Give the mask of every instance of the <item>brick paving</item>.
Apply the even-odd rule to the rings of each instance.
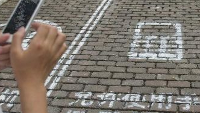
[[[2,5],[4,3],[8,1],[9,0],[0,0],[0,5]]]
[[[70,51],[65,53],[67,57],[62,57],[58,64],[58,68],[54,69],[47,84],[48,94],[48,108],[50,113],[162,113],[166,112],[175,113],[181,113],[200,112],[200,64],[199,56],[200,32],[199,16],[200,10],[200,1],[196,0],[47,0],[41,9],[36,19],[47,20],[55,23],[62,28],[63,32],[67,35],[66,42],[69,46]],[[1,105],[5,112],[20,112],[20,105],[16,83],[13,77],[12,69],[5,69],[0,74],[0,103],[5,103]],[[17,2],[17,0],[11,0],[0,7],[0,24],[4,24],[8,18]]]

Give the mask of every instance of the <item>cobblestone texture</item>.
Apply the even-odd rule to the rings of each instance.
[[[49,0],[45,2],[36,18],[39,19],[52,21],[62,27],[63,32],[67,35],[66,42],[69,46],[73,44],[72,42],[78,34],[81,35],[81,39],[77,40],[77,44],[72,48],[69,56],[62,60],[67,61],[58,65],[62,66],[55,70],[57,73],[51,77],[61,77],[60,80],[56,80],[56,87],[47,89],[53,91],[48,98],[48,109],[50,113],[162,113],[166,112],[175,113],[181,113],[200,112],[200,74],[200,49],[200,31],[200,1],[196,0],[107,0],[94,18],[88,26],[90,27],[83,28],[87,22],[92,16],[98,7],[102,4],[103,0]],[[158,58],[165,58],[163,59],[151,59],[151,57],[144,57],[144,54],[138,54],[139,59],[131,59],[128,55],[133,46],[133,41],[138,41],[135,34],[139,31],[143,41],[147,36],[158,36],[162,37],[171,36],[176,32],[177,23],[181,24],[182,46],[178,45],[179,41],[170,41],[170,37],[166,43],[169,44],[166,48],[171,49],[170,53],[176,53],[174,50],[178,49],[182,51],[183,57],[179,60],[171,60],[166,57],[178,57],[173,55],[169,56],[158,53],[163,50],[162,44],[159,44],[159,39],[151,40],[152,46],[148,46],[148,51],[155,52]],[[8,98],[11,91],[16,91],[17,85],[14,79],[12,69],[8,68],[0,72],[0,93]],[[20,104],[17,92],[12,93],[18,97],[13,101],[10,99],[4,99],[0,98],[0,103],[7,103],[2,105],[4,112],[20,112]],[[11,0],[0,6],[0,24],[4,24],[7,20],[18,0]],[[141,44],[148,42],[140,42],[141,46],[134,52],[143,53],[146,46]],[[159,25],[145,25],[139,30],[138,23],[149,23],[159,23]],[[172,23],[173,25],[162,26],[161,23]],[[73,53],[81,44],[79,43],[83,43],[78,52]],[[102,17],[98,17],[103,10]],[[79,33],[82,29],[87,31]],[[83,40],[85,34],[88,38]],[[46,85],[49,87],[53,81]],[[94,20],[99,18],[99,22]],[[107,9],[102,9],[107,6]],[[72,59],[71,64],[69,59]],[[59,73],[61,71],[65,74]],[[112,3],[108,4],[109,1]]]

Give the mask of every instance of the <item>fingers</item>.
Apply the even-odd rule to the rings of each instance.
[[[39,41],[43,43],[47,37],[49,33],[50,27],[49,25],[44,24],[35,25],[39,28],[35,28],[37,29],[37,33],[34,38],[34,40]]]
[[[22,41],[25,35],[25,29],[26,28],[22,27],[13,35],[13,40],[11,46],[11,50],[20,50],[21,52],[22,48],[21,46],[22,42]]]
[[[0,70],[4,69],[10,66],[10,60],[3,60],[5,61],[1,61],[0,64]]]
[[[57,53],[56,58],[59,59],[65,51],[66,51],[67,47],[65,43],[63,43],[62,47],[60,49]]]
[[[33,22],[35,23],[32,23],[32,28],[34,28],[37,32],[38,28],[43,24],[37,22]]]
[[[5,54],[10,52],[11,45],[7,45],[3,46],[0,46],[0,54]]]
[[[58,34],[58,38],[57,36],[53,49],[53,50],[55,53],[59,51],[61,47],[62,47],[66,37],[64,34],[59,32]]]
[[[46,42],[51,48],[54,43],[58,35],[58,32],[57,28],[54,27],[50,27],[49,34],[48,35],[48,39],[46,39]]]
[[[0,62],[4,60],[9,60],[10,58],[10,54],[8,53],[9,54],[4,54],[0,55]]]
[[[2,44],[6,43],[6,42],[8,39],[10,35],[11,34],[0,34],[0,44]]]

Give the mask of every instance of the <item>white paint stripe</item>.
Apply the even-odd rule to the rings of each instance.
[[[2,93],[1,97],[0,95],[0,100],[3,101],[5,100],[7,96],[4,94],[7,94],[9,91],[9,89],[7,89],[3,92]]]
[[[63,55],[60,61],[61,62],[67,57],[73,48],[76,44],[79,39],[80,41],[81,35],[81,34],[85,33],[87,29],[91,23],[94,19],[95,19],[95,20],[93,23],[93,25],[88,29],[91,31],[87,31],[87,32],[84,37],[79,44],[79,45],[73,52],[73,54],[77,54],[81,47],[82,47],[89,36],[91,32],[94,28],[106,10],[109,6],[112,0],[104,0],[94,13],[87,23],[85,25],[77,36],[72,43],[72,44],[68,49],[64,55],[64,57]],[[63,77],[65,70],[70,66],[68,65],[64,65],[62,69],[62,70],[57,74],[61,76],[58,77],[55,77],[53,81],[53,82],[49,88],[50,89],[54,89],[56,86],[58,81],[60,81],[61,77],[62,75]],[[75,56],[76,55],[71,55],[70,58],[71,59],[66,62],[66,63],[71,64],[71,63],[73,60]],[[50,81],[52,77],[53,76],[49,76],[51,77],[48,77],[46,83],[45,81],[45,85],[50,82]],[[51,94],[52,90],[51,90],[46,94],[49,96]],[[55,75],[56,71],[52,71],[51,75]],[[15,97],[10,100],[13,102],[16,98],[16,96],[13,96]],[[27,47],[28,45],[29,44],[24,44],[23,47]],[[101,10],[103,6],[105,6],[101,12],[99,11]],[[96,17],[98,13],[99,13],[98,17],[96,19],[94,18]],[[61,66],[57,65],[56,69],[57,69]],[[49,23],[49,21],[44,21],[42,21],[46,23],[47,22]],[[41,20],[37,20],[37,22],[41,22]],[[5,99],[7,100],[11,99],[10,98]],[[7,91],[3,93],[5,93],[8,91],[6,90]],[[5,95],[0,95],[3,96]],[[2,26],[4,26],[3,24]],[[27,43],[27,40],[26,41]],[[3,100],[3,97],[2,98]]]
[[[83,33],[85,33],[91,23],[95,18],[100,11],[107,1],[108,0],[103,0],[103,1],[93,14],[90,19],[86,22],[85,26],[83,27],[79,33],[72,42],[71,45],[70,45],[65,53],[66,54],[63,54],[61,58],[58,62],[63,62],[64,59],[67,58],[67,57],[70,53],[78,41],[78,39],[79,41]],[[48,77],[48,78],[45,83],[46,86],[50,81],[51,81],[52,77],[53,76]],[[59,64],[55,66],[54,69],[57,70],[61,65]],[[58,71],[52,71],[50,75],[55,75],[55,73]],[[65,67],[65,66],[61,68],[63,69],[67,68]]]
[[[0,24],[0,27],[2,27],[6,26],[6,24]]]
[[[8,96],[5,101],[5,102],[9,102],[8,101],[11,97],[12,96]]]
[[[91,32],[95,27],[99,21],[102,17],[105,12],[109,6],[111,4],[112,0],[109,0],[106,4],[105,6],[98,16],[93,23],[93,25],[89,28],[90,30],[89,32],[88,30],[84,37],[80,42],[76,49],[73,51],[72,55],[70,55],[70,60],[66,61],[69,62],[70,65],[73,60],[75,56],[84,44],[87,39],[91,33]],[[58,83],[54,80],[52,84],[50,85],[49,89],[54,89],[56,86],[57,84]],[[60,71],[58,75],[61,75],[56,79],[59,80],[60,80],[62,76],[63,76],[65,71]],[[66,70],[69,66],[68,65],[64,65],[62,69],[62,70]],[[51,96],[50,95],[52,92],[52,90],[49,90],[47,94],[47,96]]]
[[[78,40],[80,40],[81,37],[83,33],[85,33],[91,23],[95,18],[102,8],[107,1],[108,0],[103,0],[103,2],[101,4],[93,14],[90,19],[86,22],[85,26],[83,27],[79,33],[75,38],[71,44],[68,48],[64,55],[63,54],[62,58],[66,58],[67,56],[67,54],[68,56],[70,52],[76,44]]]

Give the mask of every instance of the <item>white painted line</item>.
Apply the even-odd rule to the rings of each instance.
[[[91,33],[92,31],[95,27],[99,21],[102,17],[105,12],[110,5],[112,1],[113,0],[109,0],[106,4],[103,9],[97,17],[90,28],[89,28],[90,30],[86,32],[86,33],[83,39],[82,39],[77,47],[72,53],[69,58],[71,58],[67,61],[69,65],[70,64],[71,64],[75,56],[84,44]],[[59,71],[58,75],[60,76],[56,78],[51,84],[49,88],[50,89],[54,89],[58,83],[55,81],[59,81],[64,74],[66,69],[70,66],[68,65],[64,65],[61,71]],[[53,90],[49,90],[47,93],[47,96],[51,96],[49,95],[51,94]]]
[[[82,37],[83,33],[85,33],[91,23],[95,18],[107,1],[108,0],[103,0],[99,7],[98,7],[91,17],[86,23],[84,27],[83,27],[79,33],[72,42],[71,44],[66,51],[62,56],[60,60],[57,62],[63,62],[66,57],[67,59],[67,57],[70,53],[74,47],[80,39]],[[50,81],[51,81],[52,77],[53,76],[49,76],[45,83],[46,86]],[[54,69],[56,70],[60,67],[62,66],[59,64],[55,66]],[[58,71],[52,71],[50,75],[56,75],[54,74]],[[64,70],[69,66],[64,66],[63,65],[62,70]]]
[[[92,21],[94,20],[93,24],[92,25],[89,29],[91,31],[87,31],[87,32],[84,36],[84,38],[80,41],[79,45],[73,52],[73,54],[77,54],[80,49],[84,44],[91,32],[94,28],[103,15],[106,10],[109,6],[112,0],[103,0],[103,2],[101,4],[93,14],[91,17],[79,33],[73,41],[71,45],[69,47],[65,53],[61,58],[59,61],[59,62],[63,62],[65,58],[69,55],[71,51],[81,37],[83,33],[85,33]],[[64,74],[64,73],[67,69],[69,65],[65,65],[61,68],[63,69],[58,73],[59,77],[55,77],[53,80],[53,82],[50,86],[49,89],[54,89],[61,78]],[[22,46],[25,50],[28,46],[28,43],[32,37],[37,33],[34,32],[27,36],[28,39],[24,40]],[[10,98],[10,96],[6,98],[6,95],[4,94],[8,94],[9,95],[17,92],[19,91],[13,91],[10,93],[9,94],[9,90],[5,90],[0,97],[1,100],[9,100]],[[50,75],[52,75],[52,76],[48,77],[45,83],[46,86],[50,81],[51,80],[53,75],[56,73],[56,70],[52,71]],[[51,22],[46,20],[47,21],[39,20],[35,20],[35,21],[44,23],[49,24],[55,26],[57,26],[57,24]],[[73,55],[72,54],[69,58],[69,60],[64,64],[71,64],[75,56]],[[11,98],[11,102],[13,102],[16,98],[17,97],[16,95]],[[60,65],[59,63],[58,65],[53,68],[56,69],[57,69],[61,66]],[[52,90],[51,90],[46,94],[49,96],[51,94]],[[0,24],[0,27],[2,27],[6,25],[7,24]],[[9,104],[6,106],[11,107],[13,106],[13,104]],[[58,27],[58,29],[62,31],[61,27]],[[99,15],[96,14],[100,13],[99,14]],[[0,105],[2,105],[1,103]]]
[[[0,24],[0,27],[2,27],[6,26],[6,24]]]

